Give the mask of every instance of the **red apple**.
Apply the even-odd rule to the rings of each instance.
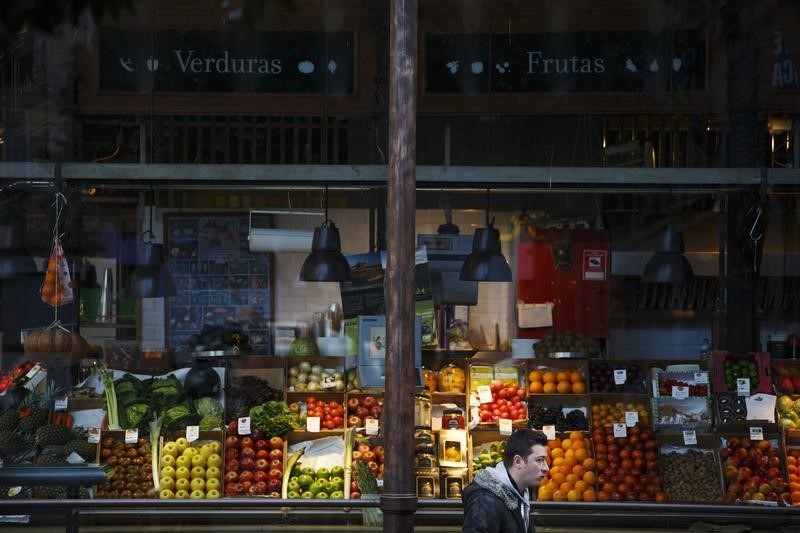
[[[226,484],[229,483],[235,483],[239,481],[239,475],[237,471],[233,470],[228,470],[225,474],[225,480]]]
[[[281,459],[281,461],[283,457],[283,453],[282,449],[271,449],[269,453],[269,458],[272,460],[277,459]]]
[[[362,453],[362,458],[367,461],[369,462],[373,461],[377,462],[376,460],[377,456],[376,455],[372,450],[369,450]]]
[[[229,448],[225,450],[225,459],[227,460],[234,459],[238,459],[239,453],[238,449],[234,448]]]
[[[369,409],[366,407],[360,406],[355,410],[355,414],[360,417],[363,418],[369,415]]]
[[[238,437],[234,435],[230,435],[225,439],[225,444],[226,448],[229,448],[238,447],[239,441],[239,437]]]
[[[240,470],[250,470],[250,471],[254,470],[255,466],[255,462],[252,458],[246,457],[241,460],[239,464],[240,468]]]
[[[239,475],[240,482],[244,483],[247,482],[252,482],[254,479],[254,474],[253,472],[248,470],[243,470]]]
[[[264,432],[259,428],[251,428],[251,435],[250,435],[254,440],[255,441],[262,439],[264,439]]]
[[[375,402],[375,398],[371,396],[365,396],[362,401],[362,405],[365,407],[370,408]]]
[[[361,418],[355,415],[352,415],[347,418],[347,423],[348,427],[359,427],[363,425],[362,422]]]
[[[273,437],[269,439],[269,446],[270,450],[275,450],[277,449],[282,450],[283,448],[284,442],[282,438],[278,436],[273,436]]]
[[[269,460],[265,459],[259,459],[255,461],[255,468],[256,470],[265,471],[269,470],[270,464]]]
[[[360,499],[361,495],[361,493],[357,491],[351,491],[350,496],[351,499]]]
[[[226,460],[225,467],[226,472],[232,472],[230,471],[237,472],[240,468],[240,462],[234,459],[232,459],[227,461]]]
[[[253,448],[254,445],[254,441],[252,437],[246,436],[241,438],[240,445],[241,448]]]
[[[261,481],[265,481],[266,482],[269,478],[269,477],[266,471],[258,470],[257,470],[254,475],[254,480],[257,482]]]
[[[270,469],[276,469],[283,470],[283,463],[281,459],[273,459],[269,461],[269,465]]]
[[[352,460],[355,461],[360,460],[362,457],[362,452],[361,452],[357,450],[352,453]]]
[[[376,445],[372,447],[372,451],[375,452],[376,455],[381,458],[384,456],[384,451],[385,453],[384,447],[381,445]]]
[[[374,405],[370,408],[370,414],[376,418],[380,418],[380,417],[382,413],[382,409],[380,406]]]
[[[278,469],[270,469],[268,473],[269,478],[274,479],[279,479],[279,480],[283,478],[283,474],[282,470]]]
[[[265,449],[261,449],[256,452],[256,459],[269,459],[269,451]]]
[[[225,492],[227,496],[233,496],[237,495],[241,493],[241,485],[236,482],[232,482],[225,485]]]
[[[256,451],[251,447],[244,447],[240,449],[240,457],[243,458],[255,458],[256,454]]]
[[[360,443],[356,445],[356,450],[362,453],[362,457],[365,452],[371,451],[371,447],[369,444],[365,443]]]
[[[279,478],[272,478],[265,483],[266,487],[263,493],[270,492],[276,492],[280,491],[282,484],[282,480]]]
[[[242,486],[242,491],[244,492],[248,492],[253,483],[252,481],[244,481],[240,483]]]
[[[359,407],[360,403],[358,398],[354,397],[352,397],[348,399],[347,404],[348,408],[354,410]]]
[[[269,445],[267,440],[265,439],[260,439],[255,441],[255,449],[258,451],[263,450],[267,450],[269,449]]]

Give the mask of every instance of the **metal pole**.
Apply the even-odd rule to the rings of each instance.
[[[387,458],[384,474],[384,490],[381,500],[381,508],[384,514],[384,533],[405,533],[414,531],[414,513],[417,507],[413,470],[409,468],[413,461],[414,328],[414,267],[416,134],[417,0],[390,0],[389,137],[388,208],[388,251],[386,281],[387,344],[386,361],[386,408],[383,415]]]

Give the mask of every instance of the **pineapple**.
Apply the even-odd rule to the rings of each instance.
[[[32,489],[32,497],[38,499],[66,499],[68,496],[67,486],[34,486]]]
[[[74,438],[66,443],[64,448],[68,455],[73,452],[76,453],[86,461],[94,461],[96,457],[96,444],[89,443],[86,439]]]
[[[36,442],[38,446],[63,445],[72,439],[72,430],[64,426],[51,424],[47,424],[39,428],[36,432]]]
[[[14,408],[10,408],[12,409],[8,409],[0,415],[0,431],[12,431],[17,428],[19,421],[19,412]]]
[[[2,431],[0,434],[0,455],[5,456],[16,454],[24,450],[26,446],[26,441],[24,437],[21,433],[13,431]]]

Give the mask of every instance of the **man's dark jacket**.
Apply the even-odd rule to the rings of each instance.
[[[503,462],[494,467],[481,470],[476,476],[473,482],[463,491],[462,498],[464,508],[463,533],[533,533],[532,520],[529,519],[530,525],[526,530],[523,514],[529,516],[530,506],[526,490],[524,497],[515,489],[511,482]]]

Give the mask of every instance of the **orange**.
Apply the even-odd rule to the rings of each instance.
[[[579,371],[572,371],[570,374],[569,379],[571,383],[582,382],[583,378]]]
[[[559,382],[569,381],[570,380],[570,376],[569,372],[563,371],[559,371],[556,375],[556,381]]]
[[[574,394],[584,394],[586,391],[586,387],[584,383],[579,381],[580,382],[572,382],[571,385],[571,392]]]
[[[584,473],[582,477],[582,480],[586,483],[590,485],[594,485],[597,481],[597,477],[594,471],[589,470]]]
[[[589,484],[582,480],[578,480],[574,485],[574,488],[580,492],[582,492],[589,488]]]
[[[579,448],[579,449],[574,450],[574,455],[575,459],[582,462],[589,458],[589,453],[587,449],[583,448]]]
[[[800,503],[800,491],[793,491],[791,494],[791,500],[793,504],[795,504]]]
[[[564,492],[565,494],[567,493],[574,488],[574,484],[570,482],[565,482],[560,485],[558,490]]]
[[[590,457],[589,457],[583,461],[582,465],[588,470],[593,470],[596,468],[596,464],[594,459]]]
[[[586,438],[585,437],[582,432],[578,431],[570,431],[569,436],[570,440],[575,441],[583,440]]]
[[[551,455],[554,459],[558,458],[562,458],[566,455],[565,454],[564,450],[560,448],[555,448],[550,451]]]
[[[571,392],[572,388],[569,382],[567,381],[559,381],[556,388],[557,392],[561,394],[566,394]]]
[[[551,479],[555,484],[560,485],[564,483],[566,479],[566,476],[562,473],[552,473],[551,471]]]
[[[584,475],[585,471],[585,469],[580,463],[572,468],[571,472],[580,478]]]
[[[597,501],[603,502],[611,500],[610,499],[610,494],[605,492],[606,491],[599,491],[597,494]],[[588,501],[590,500],[585,500]]]
[[[566,493],[560,490],[556,490],[552,495],[552,500],[555,501],[565,501],[566,499]]]
[[[557,468],[564,464],[564,457],[557,457],[553,459],[552,463],[552,467]]]
[[[567,483],[568,483],[574,487],[574,483],[581,479],[580,476],[577,475],[573,473],[568,473],[565,478]]]
[[[533,394],[537,394],[542,393],[544,392],[544,388],[542,383],[539,381],[531,381],[530,385],[529,386],[529,392]]]
[[[586,441],[581,437],[580,439],[576,440],[570,439],[572,444],[571,445],[571,449],[576,450],[582,449],[586,449]]]
[[[528,380],[531,382],[542,382],[543,376],[542,372],[541,372],[537,370],[532,370],[528,375]]]
[[[581,499],[581,492],[576,489],[572,489],[574,490],[570,490],[567,494],[567,501],[574,502],[580,501]]]
[[[556,384],[554,383],[558,380],[556,380],[556,374],[551,371],[547,371],[543,373],[543,379],[542,379],[545,384],[550,383]]]
[[[551,382],[546,382],[543,387],[543,392],[547,394],[553,394],[557,392],[557,386],[555,383]]]
[[[582,500],[588,502],[593,502],[598,500],[598,496],[594,489],[590,488],[589,488],[582,492]]]
[[[558,489],[558,485],[552,481],[548,481],[545,485],[542,486],[546,487],[550,494],[552,495],[553,492]]]
[[[541,501],[551,501],[553,494],[554,490],[547,485],[543,486],[540,486],[537,495],[537,499]]]
[[[548,441],[548,448],[551,450],[558,448],[561,448],[561,440],[557,438]]]
[[[566,438],[562,440],[562,446],[561,446],[563,450],[567,450],[571,448],[572,443],[571,439],[567,438]]]

